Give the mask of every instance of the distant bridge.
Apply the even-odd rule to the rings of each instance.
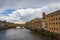
[[[15,28],[18,26],[22,28],[26,26],[23,24],[16,24]]]
[[[23,26],[24,28],[24,24],[9,24],[5,26],[8,28],[16,28],[18,26],[22,28]]]

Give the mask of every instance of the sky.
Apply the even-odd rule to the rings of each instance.
[[[18,24],[23,23],[24,23],[31,20],[35,18],[41,18],[42,17],[42,13],[45,12],[47,14],[53,12],[57,10],[60,10],[60,0],[0,0],[0,20],[6,20],[7,22],[20,23]]]

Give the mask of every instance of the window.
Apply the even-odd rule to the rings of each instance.
[[[50,30],[52,29],[50,28],[49,28]]]
[[[54,29],[55,31],[55,28]]]
[[[54,24],[55,26],[55,23]]]
[[[50,19],[49,20],[50,22]]]
[[[59,23],[60,25],[60,22]]]
[[[55,23],[58,24],[58,22]]]
[[[50,23],[49,24],[50,26]]]
[[[58,32],[58,27],[57,30]]]
[[[52,19],[51,20],[52,22]]]
[[[57,16],[57,12],[55,15]]]
[[[53,28],[52,29],[53,31]]]
[[[60,13],[57,14],[60,15]]]
[[[59,19],[60,21],[60,16]]]
[[[51,17],[53,17],[53,14],[51,14]]]
[[[55,22],[55,17],[54,20]]]
[[[54,17],[54,14],[53,15]]]
[[[57,21],[57,18],[56,19]]]

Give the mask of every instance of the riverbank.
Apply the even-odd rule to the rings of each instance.
[[[10,28],[0,28],[0,30],[5,30]]]
[[[33,32],[35,32],[42,35],[47,36],[47,40],[60,40],[60,36],[59,35],[49,31],[43,29],[37,30],[38,29],[35,30],[29,29]]]
[[[14,27],[11,27],[7,28],[0,28],[0,30],[5,30],[13,28]]]
[[[0,40],[46,40],[47,37],[43,36],[45,35],[40,35],[40,36],[35,33],[33,33],[29,30],[24,28],[25,29],[19,29],[11,28],[13,29],[2,30],[4,31],[0,30]]]

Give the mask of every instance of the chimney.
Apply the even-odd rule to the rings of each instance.
[[[43,12],[43,21],[45,18],[45,12]]]

